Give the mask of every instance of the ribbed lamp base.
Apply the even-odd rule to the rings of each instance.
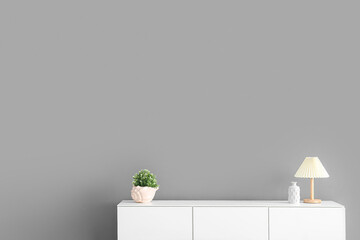
[[[304,203],[318,204],[322,202],[321,201],[320,199],[304,199]]]

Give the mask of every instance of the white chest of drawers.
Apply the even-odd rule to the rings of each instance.
[[[160,201],[156,200],[148,204],[141,204],[126,200],[120,203],[117,208],[118,214],[118,240],[345,240],[345,207],[332,201],[324,201],[320,204],[309,204],[291,205],[284,201],[167,201]]]

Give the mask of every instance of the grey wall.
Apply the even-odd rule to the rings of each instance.
[[[359,108],[359,82],[360,44],[358,2],[274,2],[180,1],[176,3],[151,1],[1,1],[0,6],[0,103],[1,107],[0,128],[0,239],[9,240],[27,239],[32,240],[116,240],[116,203],[130,198],[131,176],[141,168],[147,168],[156,173],[161,186],[156,199],[287,199],[287,188],[305,156],[319,156],[331,177],[316,182],[316,196],[339,202],[347,206],[347,239],[359,239],[360,195],[358,186],[360,117]],[[309,181],[299,180],[303,198],[309,195]]]

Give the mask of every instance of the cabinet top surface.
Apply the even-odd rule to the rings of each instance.
[[[309,204],[305,203],[295,204],[290,204],[286,201],[270,201],[248,200],[154,200],[150,203],[137,203],[132,200],[123,200],[116,206],[121,207],[278,207],[301,208],[344,208],[344,206],[340,204],[333,201],[324,201],[320,204]]]

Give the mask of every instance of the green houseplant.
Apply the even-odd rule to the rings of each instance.
[[[133,187],[131,191],[131,195],[134,201],[140,203],[146,203],[151,202],[154,197],[156,192],[159,188],[159,185],[157,184],[157,180],[155,175],[148,170],[146,169],[142,169],[144,170],[141,170],[133,176]]]

